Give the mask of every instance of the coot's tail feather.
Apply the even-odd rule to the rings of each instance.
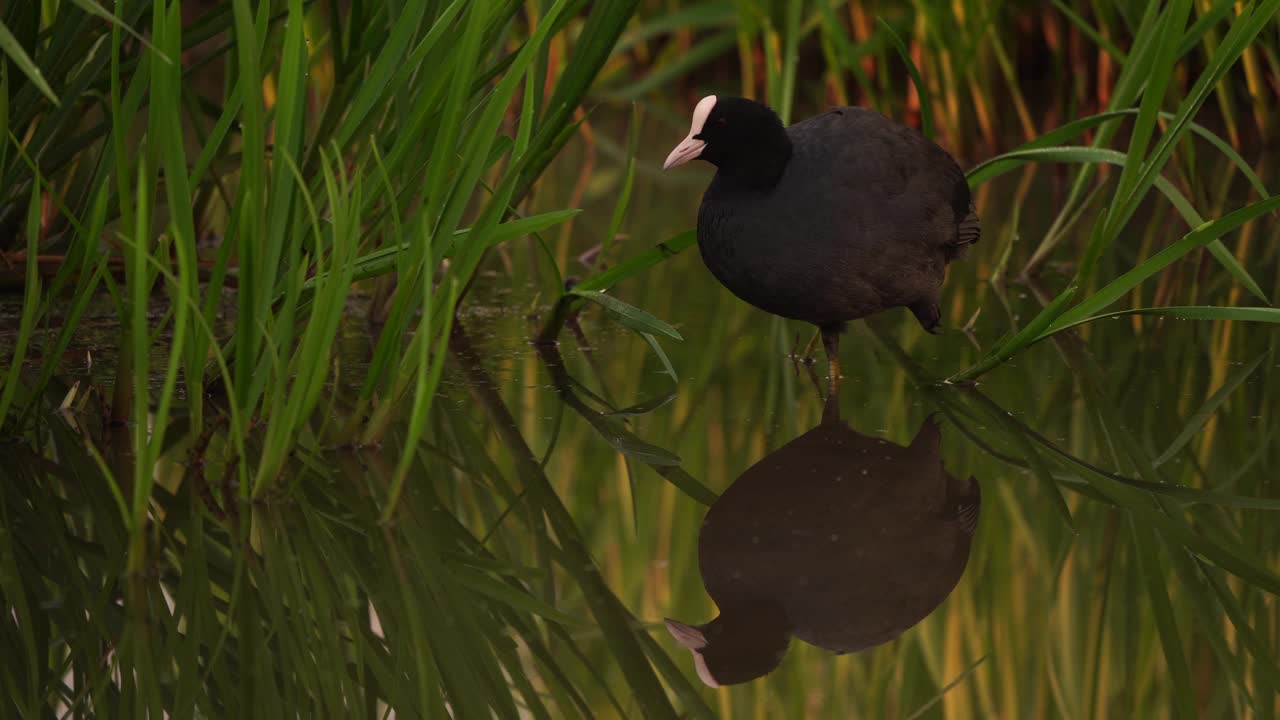
[[[968,213],[957,226],[957,233],[954,243],[947,245],[945,249],[945,258],[948,263],[957,258],[962,257],[970,245],[976,244],[980,240],[981,232],[981,224],[974,205],[970,204]]]

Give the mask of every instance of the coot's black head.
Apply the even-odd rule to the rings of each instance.
[[[709,623],[699,626],[688,625],[671,619],[665,621],[668,630],[677,641],[692,652],[699,678],[711,688],[747,682],[767,675],[779,666],[788,649],[791,633],[785,617],[776,605],[769,603],[739,608],[722,608],[722,614]]]
[[[784,127],[776,113],[763,104],[744,98],[711,95],[703,98],[695,107],[689,135],[671,153],[664,164],[664,169],[676,167],[696,158],[710,162],[718,167],[721,175],[728,181],[756,189],[771,187],[778,181],[791,155],[791,144]]]

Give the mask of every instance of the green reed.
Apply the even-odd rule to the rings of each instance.
[[[186,642],[178,657],[157,639],[155,586],[143,579],[165,552],[155,536],[167,448],[192,439],[171,434],[220,422],[227,482],[238,490],[222,499],[223,510],[286,491],[290,456],[302,449],[347,442],[382,443],[395,419],[410,418],[405,448],[378,500],[382,522],[393,523],[445,362],[453,311],[489,248],[571,218],[564,212],[513,220],[514,209],[575,128],[572,115],[636,5],[632,1],[585,4],[568,0],[525,8],[502,2],[375,4],[252,3],[240,0],[210,8],[195,24],[186,19],[180,2],[56,3],[6,5],[0,43],[8,58],[0,72],[7,134],[3,156],[4,208],[23,207],[28,281],[17,345],[0,394],[0,413],[6,433],[39,432],[43,395],[90,299],[109,296],[120,320],[120,369],[104,403],[111,418],[127,427],[128,460],[89,441],[85,467],[96,467],[117,500],[128,549],[119,547],[127,624],[110,632],[119,663],[138,680],[106,688],[95,678],[80,688],[122,693],[123,714],[157,714],[179,700],[184,712],[217,713],[193,654],[203,645],[217,660],[231,637],[245,632],[242,652],[252,657],[255,612],[245,608],[244,587],[255,580],[242,554],[259,525],[246,514],[228,527],[227,552],[237,557],[217,595],[227,602],[225,617],[200,616],[211,636]],[[396,289],[369,369],[343,423],[317,422],[317,410],[335,376],[333,349],[357,273],[363,279],[394,274]],[[32,388],[21,379],[31,339],[71,291],[73,300]],[[65,261],[49,288],[40,282],[38,257],[48,245],[65,250]],[[23,698],[24,715],[62,695],[57,679]],[[306,689],[335,709],[352,696],[317,682]],[[553,66],[551,47],[580,34],[569,54]],[[174,697],[167,679],[173,662],[186,665]],[[235,320],[230,336],[219,330],[228,297]],[[211,233],[224,236],[210,255],[196,249]],[[154,366],[150,350],[163,336],[168,355]],[[107,269],[112,254],[123,258],[122,275]],[[243,707],[257,703],[250,682]],[[28,628],[33,616],[23,613],[17,627]]]

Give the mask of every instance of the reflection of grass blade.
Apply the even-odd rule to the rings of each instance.
[[[1166,450],[1154,459],[1153,464],[1158,466],[1168,461],[1197,434],[1234,391],[1247,379],[1268,356],[1263,354],[1247,365],[1239,369],[1226,379],[1222,384],[1191,417],[1184,428],[1175,438]]]
[[[523,437],[505,404],[492,388],[492,381],[483,370],[467,359],[473,353],[461,328],[455,325],[452,348],[471,378],[470,388],[490,417],[494,429],[515,460],[517,473],[528,490],[528,501],[541,507],[561,544],[558,560],[578,584],[584,598],[601,629],[611,653],[623,672],[645,716],[675,718],[675,712],[645,655],[632,627],[632,618],[601,577],[576,524],[556,494]]]
[[[671,392],[666,395],[657,397],[647,401],[604,414],[612,416],[637,416],[647,414],[667,404],[676,397],[676,392]]]
[[[1021,449],[1032,473],[1044,485],[1053,505],[1069,528],[1076,531],[1076,526],[1062,491],[1040,452],[1032,445],[1026,435],[1018,432],[1014,429],[1009,435]],[[993,418],[1000,426],[1008,426],[1012,421],[1012,417],[1006,413],[1002,413],[998,408],[994,408]]]
[[[1215,570],[1198,562],[1200,571],[1217,597],[1230,621],[1237,631],[1245,647],[1253,657],[1255,662],[1256,676],[1266,683],[1272,695],[1280,690],[1280,666],[1277,662],[1277,653],[1275,648],[1269,648],[1249,621],[1249,617],[1232,591]]]
[[[915,720],[927,713],[928,710],[942,700],[947,693],[959,685],[983,664],[987,659],[988,655],[983,655],[973,662],[964,670],[950,682],[939,691],[934,697],[916,709],[911,715],[907,716],[907,720]]]
[[[658,357],[664,368],[664,372],[670,376],[674,382],[678,382],[679,378],[670,360],[656,338],[650,333],[642,331],[641,336],[647,343]]]
[[[1222,624],[1222,604],[1213,601],[1213,593],[1202,577],[1201,567],[1190,554],[1178,547],[1167,547],[1171,562],[1179,580],[1187,590],[1179,595],[1187,597],[1195,612],[1200,628],[1212,628]],[[1244,695],[1246,701],[1256,713],[1258,707],[1245,675],[1244,664],[1245,653],[1235,651],[1228,645],[1223,633],[1208,631],[1200,633],[1209,643],[1221,666],[1226,669],[1235,688]],[[1245,633],[1254,631],[1251,627],[1247,626],[1239,631]]]
[[[984,373],[1006,361],[1015,354],[1036,341],[1053,320],[1061,314],[1074,298],[1078,290],[1078,286],[1072,285],[1065,290],[1047,306],[1027,325],[1002,344],[991,351],[987,356],[972,367],[952,377],[951,381],[966,381]]]
[[[1164,652],[1168,669],[1172,677],[1167,684],[1173,692],[1175,710],[1178,717],[1189,720],[1197,717],[1192,691],[1193,687],[1191,675],[1182,645],[1182,638],[1175,621],[1167,587],[1166,574],[1159,556],[1159,548],[1150,528],[1141,525],[1135,520],[1131,520],[1130,524],[1135,543],[1142,578],[1146,587],[1151,610]]]
[[[616,419],[595,411],[582,402],[573,389],[575,381],[565,368],[561,357],[553,345],[541,345],[539,352],[551,375],[553,384],[565,403],[596,429],[614,448],[646,463],[678,489],[696,501],[709,506],[718,499],[718,495],[680,467],[680,458],[673,453],[645,442],[634,436]]]

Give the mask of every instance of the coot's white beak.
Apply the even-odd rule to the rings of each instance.
[[[703,632],[697,628],[675,620],[667,618],[665,624],[668,630],[675,640],[683,646],[691,650],[699,650],[705,647],[707,643]]]
[[[701,99],[695,108],[689,134],[669,155],[664,163],[663,169],[667,170],[686,163],[700,156],[706,145],[706,140],[696,139],[702,132],[707,119],[716,103],[716,96],[712,95]]]
[[[664,171],[677,166],[682,165],[699,156],[707,143],[702,140],[696,139],[691,136],[683,140],[668,156],[663,166]]]

